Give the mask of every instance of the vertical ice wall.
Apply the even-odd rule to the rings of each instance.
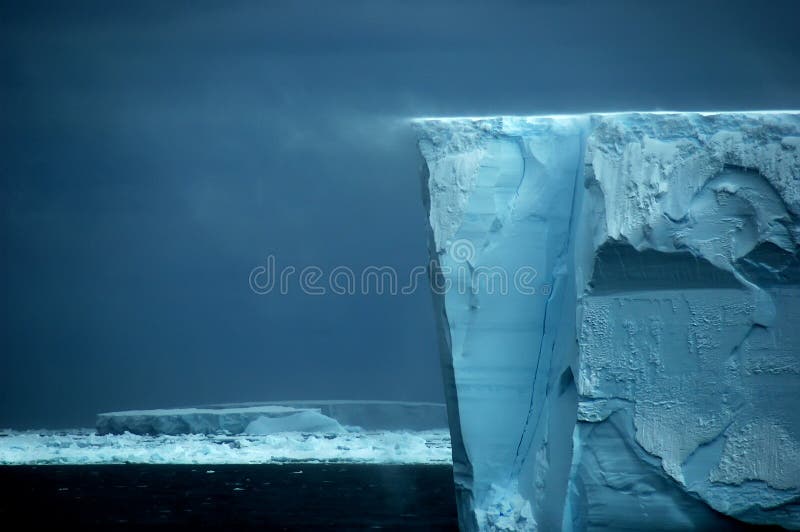
[[[429,211],[435,299],[438,308],[462,528],[469,529],[673,529],[734,526],[734,519],[800,528],[800,330],[800,270],[797,221],[800,214],[800,117],[796,114],[633,114],[551,117],[422,120],[416,122],[426,166],[425,193]]]
[[[564,498],[575,414],[574,388],[569,367],[575,348],[574,343],[556,341],[574,336],[574,305],[564,308],[564,300],[574,301],[574,284],[569,277],[573,203],[582,161],[574,155],[582,152],[587,118],[551,118],[425,122],[420,146],[428,167],[429,208],[432,232],[432,253],[438,262],[440,278],[451,286],[441,285],[441,328],[446,340],[446,371],[455,388],[450,399],[452,429],[459,444],[454,444],[463,526],[489,528],[499,520],[514,528],[534,526],[532,502],[547,495],[535,486],[544,486],[548,468],[532,468],[530,453],[549,453],[545,445],[550,430],[558,431],[554,460],[560,463],[563,478],[552,480],[564,485],[558,496]],[[564,393],[571,398],[560,420],[549,419],[554,409],[532,408],[552,399],[547,389],[566,372]]]

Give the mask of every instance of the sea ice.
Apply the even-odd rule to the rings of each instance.
[[[324,433],[290,432],[273,433],[268,435],[229,435],[213,434],[157,435],[111,434],[99,435],[90,429],[65,431],[0,431],[0,465],[97,464],[131,463],[152,464],[250,464],[304,462],[334,462],[386,464],[449,464],[451,455],[448,430],[417,431],[391,431]]]

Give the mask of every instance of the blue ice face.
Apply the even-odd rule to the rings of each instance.
[[[800,526],[800,419],[794,414],[800,406],[800,334],[793,325],[798,322],[798,216],[800,212],[800,115],[796,114],[628,114],[582,116],[431,120],[416,122],[427,167],[426,185],[433,253],[439,267],[434,278],[448,289],[437,291],[462,527],[490,529],[513,522],[513,528],[576,529],[725,527],[729,523],[712,510],[749,522]],[[535,282],[518,284],[517,273],[529,266]]]

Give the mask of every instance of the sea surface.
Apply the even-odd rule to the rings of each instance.
[[[105,530],[151,528],[167,529],[264,530],[376,529],[457,530],[457,521],[451,465],[410,465],[293,463],[289,464],[215,465],[126,464],[102,465],[18,465],[0,466],[0,523],[24,523],[26,529],[42,526],[51,529],[73,528]]]

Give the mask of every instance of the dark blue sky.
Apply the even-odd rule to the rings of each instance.
[[[215,2],[3,2],[0,8],[0,180],[2,324],[0,330],[0,427],[91,425],[97,411],[223,402],[299,398],[366,398],[443,400],[430,295],[423,289],[410,296],[257,296],[248,289],[248,273],[273,252],[281,266],[391,265],[403,273],[426,262],[426,222],[420,197],[419,157],[405,118],[418,115],[566,112],[601,110],[800,108],[800,4],[793,1],[646,2],[547,1],[541,2],[335,1]]]

